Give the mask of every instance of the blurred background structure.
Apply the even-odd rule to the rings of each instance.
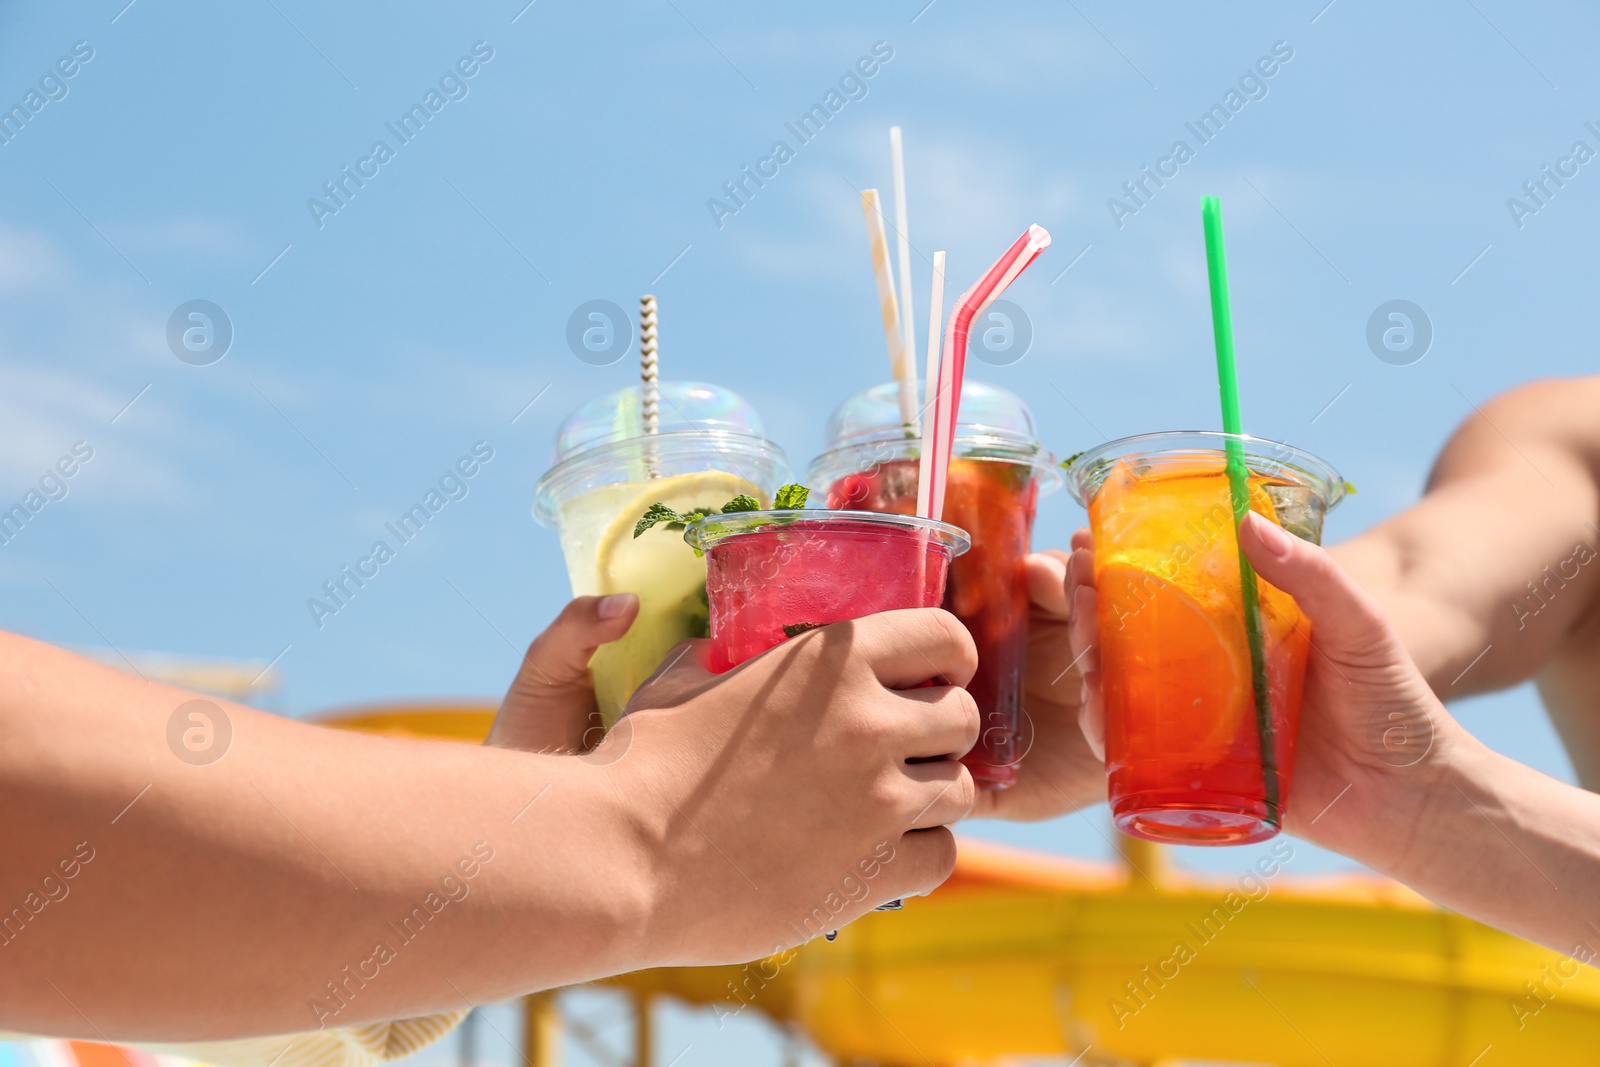
[[[1031,337],[970,370],[1025,397],[1058,455],[1132,432],[1216,425],[1198,197],[1215,192],[1226,206],[1246,426],[1328,457],[1361,491],[1329,517],[1328,540],[1349,536],[1414,500],[1443,438],[1489,397],[1526,379],[1592,371],[1591,235],[1600,229],[1596,72],[1589,53],[1600,15],[1579,4],[1433,0],[1400,8],[1350,0],[1182,8],[1085,0],[978,5],[960,0],[741,5],[704,0],[637,0],[603,8],[544,0],[427,4],[95,0],[75,5],[6,5],[0,12],[0,510],[37,499],[0,531],[0,626],[159,674],[181,661],[187,683],[296,716],[367,701],[492,701],[567,592],[555,537],[529,518],[530,496],[563,415],[634,378],[637,340],[625,329],[601,356],[569,345],[569,320],[585,302],[659,295],[664,373],[724,384],[753,400],[798,469],[819,450],[824,417],[842,397],[887,375],[857,190],[889,187],[887,127],[905,127],[915,293],[927,292],[929,250],[947,248],[956,293],[1031,221],[1048,226],[1056,243],[1010,293]],[[653,1033],[671,1067],[815,1061],[820,1052],[754,1010],[724,1022],[662,1001]],[[466,490],[331,616],[307,606],[478,441],[494,453]],[[1452,706],[1493,747],[1568,781],[1573,775],[1530,687]],[[969,837],[1107,865],[1118,858],[1103,808],[1034,826],[971,824]],[[520,1061],[520,1006],[484,1010],[469,1052],[476,1062]],[[1174,852],[1174,872],[1236,881],[1257,861],[1257,849]],[[1065,545],[1083,510],[1059,493],[1042,502],[1035,544]],[[1297,842],[1285,877],[1352,874],[1351,864]],[[1409,335],[1382,343],[1392,302],[1409,303]],[[608,1062],[567,1026],[564,1048],[575,1064]],[[1485,1053],[1482,1064],[1540,1061],[1516,1041]],[[573,1020],[606,997],[581,991],[558,998]],[[1266,1034],[1279,1017],[1261,1003],[1235,1021]],[[424,1055],[442,1064],[462,1051],[452,1042]],[[1304,1052],[1286,1036],[1279,1063]]]

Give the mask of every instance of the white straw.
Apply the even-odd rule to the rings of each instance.
[[[891,126],[890,132],[895,208],[895,222],[897,230],[897,253],[899,280],[899,292],[902,303],[900,318],[904,335],[904,346],[909,364],[914,364],[916,349],[912,288],[912,280],[902,129],[898,126]],[[902,383],[902,394],[907,393],[907,387]],[[902,402],[902,415],[906,407]]]
[[[943,514],[934,514],[932,497],[935,471],[932,409],[936,402],[940,369],[941,321],[945,282],[946,251],[941,250],[934,253],[932,259],[932,284],[924,392],[924,403],[921,422],[921,436],[917,515],[937,519]]]
[[[915,354],[906,349],[885,230],[881,200],[877,189],[866,189],[860,194],[868,231],[872,263],[891,366],[891,377],[899,384],[898,399],[902,423],[909,428],[915,426],[916,414],[915,381]]]

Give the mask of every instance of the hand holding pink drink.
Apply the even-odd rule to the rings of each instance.
[[[969,540],[959,528],[927,519],[866,512],[803,510],[809,493],[804,486],[788,485],[777,490],[778,510],[759,511],[750,497],[737,497],[718,512],[699,511],[679,515],[664,506],[653,506],[639,522],[638,534],[661,522],[686,527],[684,539],[707,558],[706,590],[710,609],[711,646],[708,667],[722,674],[777,646],[823,627],[893,610],[936,607],[942,600],[949,561],[967,549]],[[948,685],[946,678],[922,677],[908,688]],[[902,901],[892,900],[877,910],[898,910]],[[915,677],[917,664],[907,665]]]

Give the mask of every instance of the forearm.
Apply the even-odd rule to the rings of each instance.
[[[1373,840],[1410,841],[1409,846],[1380,865],[1384,872],[1456,911],[1571,956],[1587,953],[1586,960],[1600,953],[1600,931],[1590,924],[1592,903],[1600,894],[1600,797],[1550,778],[1473,741],[1453,745],[1443,767],[1431,777],[1416,808],[1408,811],[1408,798],[1398,797],[1388,809],[1399,817]]]
[[[194,695],[100,668],[45,645],[0,634],[0,806],[14,815],[0,833],[0,921],[0,1028],[89,1037],[190,1040],[338,1026],[485,1001],[650,964],[648,938],[635,919],[650,912],[644,848],[608,769],[574,760],[447,744],[386,740],[319,729],[217,701],[233,727],[227,754],[207,766],[183,762],[167,746],[167,718]]]

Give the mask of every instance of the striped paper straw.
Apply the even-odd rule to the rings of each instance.
[[[647,436],[659,433],[659,377],[657,303],[654,294],[645,294],[640,301],[641,414],[642,431]],[[653,479],[660,476],[654,450],[647,447],[645,463],[647,477]]]
[[[975,285],[964,293],[950,319],[940,365],[936,396],[931,399],[932,432],[924,432],[924,456],[931,452],[932,476],[924,517],[942,518],[948,473],[966,361],[969,331],[976,317],[1004,291],[1051,242],[1049,232],[1035,223],[1006,251]]]
[[[641,407],[642,430],[647,434],[657,433],[659,429],[659,377],[656,297],[647,294],[641,297],[640,306]]]
[[[898,306],[891,270],[881,200],[877,189],[867,189],[862,192],[862,205],[867,225],[871,255],[893,379],[899,383],[898,403],[902,421],[906,426],[915,426],[917,422],[915,387],[915,372],[912,354],[905,348],[904,335],[900,325]]]

